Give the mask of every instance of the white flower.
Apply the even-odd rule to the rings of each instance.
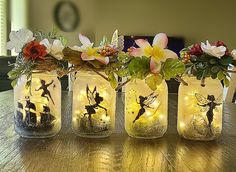
[[[51,54],[54,57],[58,60],[62,60],[64,55],[63,54],[62,49],[63,51],[64,47],[61,41],[59,40],[54,40],[52,44],[50,43],[48,39],[44,39],[39,43],[43,45],[47,48],[47,53]]]
[[[223,46],[219,46],[219,47],[211,45],[208,40],[207,42],[206,40],[206,45],[205,43],[201,43],[201,47],[203,51],[203,52],[207,54],[215,57],[220,58],[225,55],[225,53],[227,49],[227,48]]]
[[[26,29],[22,28],[24,29],[21,29],[17,31],[11,31],[10,35],[9,36],[10,40],[11,41],[7,42],[7,48],[8,50],[12,50],[14,49],[16,53],[20,53],[21,52],[23,47],[24,47],[24,45],[34,40],[33,34],[30,30]]]
[[[82,45],[83,46],[77,46],[69,47],[73,50],[82,52],[81,55],[82,60],[86,61],[95,60],[95,59],[103,64],[108,64],[109,62],[109,57],[106,57],[102,56],[98,53],[99,47],[93,47],[94,42],[93,44],[86,36],[85,36],[81,34],[79,34],[79,39]]]
[[[90,48],[93,48],[93,44],[95,43],[93,43],[85,36],[81,34],[79,34],[79,39],[82,45],[81,46],[77,46],[69,47],[73,50],[82,52]]]
[[[234,60],[236,60],[236,49],[232,50],[231,54]]]

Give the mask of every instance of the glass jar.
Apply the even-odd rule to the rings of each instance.
[[[51,137],[55,135],[60,131],[61,125],[61,84],[57,77],[57,75],[52,73],[32,73],[31,82],[27,88],[27,79],[24,75],[18,80],[17,84],[14,88],[14,105],[15,109],[14,112],[15,130],[20,136],[30,138],[44,138]]]
[[[125,128],[129,136],[137,138],[142,138],[147,139],[158,138],[163,136],[167,129],[168,107],[168,88],[166,82],[164,81],[159,85],[158,85],[156,90],[152,91],[146,84],[144,80],[138,80],[128,83],[126,87],[125,94]]]
[[[216,79],[206,78],[205,81],[205,87],[201,86],[201,81],[193,77],[185,77],[184,80],[188,83],[188,87],[180,83],[178,97],[178,117],[177,128],[179,135],[187,139],[194,140],[213,140],[219,137],[221,133],[222,127],[222,105],[223,87],[220,81]]]
[[[114,89],[109,85],[111,84],[99,75],[92,71],[81,70],[77,72],[76,79],[73,86],[73,99],[72,122],[72,127],[75,134],[82,137],[98,138],[107,137],[111,135],[114,128],[115,122],[116,98],[116,93]]]

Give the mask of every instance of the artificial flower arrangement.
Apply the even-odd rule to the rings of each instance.
[[[7,48],[10,50],[14,50],[18,55],[14,64],[10,64],[14,68],[7,74],[12,81],[12,86],[14,87],[15,127],[17,133],[24,137],[49,137],[54,135],[59,132],[61,125],[61,84],[57,77],[66,74],[66,69],[63,65],[63,55],[62,51],[64,48],[65,39],[61,36],[57,36],[55,31],[45,34],[38,32],[35,34],[27,29],[21,29],[18,31],[12,31],[10,34],[10,40],[7,44]]]
[[[30,84],[30,78],[33,71],[42,72],[49,72],[54,70],[57,71],[60,76],[63,75],[62,73],[65,69],[63,65],[63,55],[62,51],[66,42],[65,38],[62,36],[57,36],[57,31],[55,30],[47,34],[43,34],[42,32],[38,32],[34,35],[30,30],[26,29],[21,29],[18,31],[12,31],[9,36],[10,40],[7,44],[7,48],[10,50],[14,50],[18,55],[14,64],[14,68],[8,73],[9,79],[13,80],[12,83],[13,88],[16,85],[17,81],[22,75],[26,75],[29,80],[28,85]]]
[[[183,137],[187,139],[198,140],[212,140],[217,138],[220,136],[222,129],[222,118],[223,90],[222,81],[226,87],[228,86],[230,81],[230,77],[229,73],[235,71],[229,70],[230,66],[236,65],[235,51],[230,52],[224,42],[220,41],[213,43],[206,41],[206,43],[196,44],[182,50],[181,55],[182,60],[185,64],[186,68],[184,80],[188,83],[188,86],[180,85],[179,89],[178,114],[178,124],[177,126],[179,134]]]
[[[205,78],[210,77],[213,79],[218,79],[223,82],[225,86],[229,86],[229,81],[230,75],[227,73],[234,72],[227,69],[232,65],[236,65],[235,50],[231,52],[230,51],[227,47],[224,42],[220,41],[215,42],[210,44],[208,40],[206,43],[196,44],[182,50],[181,53],[181,57],[186,66],[186,73],[192,75],[197,78],[197,79],[202,81],[202,85],[205,86],[204,82]]]

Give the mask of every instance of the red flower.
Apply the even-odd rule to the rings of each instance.
[[[189,53],[191,54],[189,55],[194,55],[199,56],[203,54],[203,52],[201,48],[200,44],[194,44],[191,48]]]
[[[23,50],[23,54],[25,59],[28,60],[33,59],[31,60],[36,60],[37,58],[40,59],[44,59],[43,57],[47,55],[46,47],[45,46],[40,44],[40,43],[36,41],[32,41],[30,42],[29,42]]]
[[[222,46],[227,47],[225,43],[222,41],[218,41],[212,44],[218,47]]]
[[[230,52],[229,49],[228,49],[226,44],[222,41],[218,41],[213,44],[214,45],[218,47],[222,46],[226,47],[226,51],[225,54],[226,56],[230,56]]]

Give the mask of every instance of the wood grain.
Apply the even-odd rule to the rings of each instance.
[[[117,97],[117,111],[116,126],[114,134],[110,137],[105,139],[88,139],[76,137],[71,130],[71,93],[63,92],[62,111],[62,128],[60,133],[55,137],[48,139],[25,139],[20,137],[14,132],[13,119],[13,91],[0,92],[0,171],[23,171],[65,172],[82,171],[80,172],[91,171],[101,172],[112,171],[130,172],[169,171],[177,171],[181,172],[190,171],[205,171],[209,172],[226,171],[235,171],[236,167],[236,118],[235,114],[236,110],[236,105],[232,104],[224,104],[224,114],[223,135],[219,140],[208,142],[195,142],[182,139],[178,136],[176,129],[177,94],[169,94],[169,125],[168,130],[163,138],[152,140],[139,140],[128,137],[124,130],[124,119],[123,115],[124,103],[123,95],[119,94]]]

